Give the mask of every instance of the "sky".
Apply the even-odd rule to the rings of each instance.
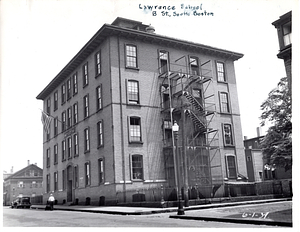
[[[156,1],[144,0],[6,0],[1,0],[0,59],[1,64],[0,87],[0,144],[1,170],[9,172],[13,166],[14,172],[26,167],[28,160],[43,168],[42,140],[43,130],[41,118],[42,101],[35,98],[99,29],[105,23],[111,24],[118,17],[129,18],[155,27],[155,33],[244,54],[244,57],[235,62],[235,67],[243,134],[249,138],[256,137],[256,129],[260,124],[259,116],[261,115],[260,105],[267,97],[269,92],[274,88],[282,77],[286,76],[283,61],[276,57],[279,49],[277,31],[271,23],[278,19],[282,15],[293,9],[293,14],[298,11],[298,0],[189,0]],[[174,12],[182,13],[182,3],[187,7],[201,7],[203,12],[212,12],[214,16],[194,16],[189,10],[190,16],[173,16]],[[162,10],[151,11],[142,9],[146,6],[164,5],[174,7],[175,10],[168,11],[168,15],[163,15]]]

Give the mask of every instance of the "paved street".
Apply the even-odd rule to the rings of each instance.
[[[273,226],[240,224],[217,222],[210,222],[198,220],[186,220],[169,218],[170,215],[173,215],[177,213],[167,213],[147,215],[113,215],[96,213],[69,211],[63,211],[59,210],[53,211],[49,211],[29,209],[12,209],[8,207],[4,207],[3,212],[3,226],[6,227],[181,227],[216,228],[274,228]]]

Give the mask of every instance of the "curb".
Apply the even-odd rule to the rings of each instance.
[[[177,216],[169,216],[170,218],[181,219],[192,220],[196,220],[211,221],[222,222],[246,224],[266,225],[278,226],[287,227],[293,227],[293,223],[291,222],[270,221],[256,220],[250,220],[246,219],[240,220],[242,219],[228,218],[218,218],[195,216],[181,216],[175,215]]]

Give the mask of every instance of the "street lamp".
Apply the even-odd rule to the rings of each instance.
[[[174,126],[173,124],[172,129],[175,141],[175,146],[176,150],[175,154],[177,163],[177,174],[176,172],[177,177],[178,201],[178,210],[177,215],[182,215],[186,214],[184,212],[182,198],[181,190],[180,185],[180,162],[178,148],[178,135],[179,127],[176,121],[174,121]]]

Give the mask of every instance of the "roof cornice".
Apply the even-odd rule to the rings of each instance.
[[[167,46],[171,46],[178,47],[182,49],[189,49],[195,51],[200,51],[205,54],[211,54],[216,56],[225,57],[234,61],[239,59],[243,57],[243,54],[230,51],[222,49],[212,47],[201,44],[164,36],[153,33],[146,32],[133,29],[125,28],[108,24],[104,24],[96,33],[83,47],[70,61],[56,76],[42,91],[36,98],[42,100],[43,100],[62,83],[65,79],[71,75],[78,66],[93,52],[95,48],[99,46],[107,37],[112,36],[128,37],[136,40],[140,40],[156,44],[162,44]]]

